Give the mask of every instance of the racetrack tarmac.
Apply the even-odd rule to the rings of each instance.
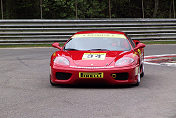
[[[57,49],[51,48],[21,48],[17,49],[0,49],[0,118],[176,118],[176,68],[172,67],[153,65],[149,65],[145,64],[145,76],[142,78],[140,86],[136,87],[132,86],[104,86],[100,85],[77,86],[62,86],[52,87],[49,82],[49,67],[50,55]],[[145,55],[175,54],[176,54],[176,45],[148,45],[145,49]]]

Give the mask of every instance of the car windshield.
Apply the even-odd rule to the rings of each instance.
[[[103,37],[75,37],[77,38],[73,38],[68,42],[67,43],[64,48],[66,50],[96,50],[94,51],[99,50],[100,50],[107,51],[105,50],[112,51],[127,51],[131,50],[131,47],[129,43],[128,39],[120,38],[111,38],[107,37],[109,38]]]

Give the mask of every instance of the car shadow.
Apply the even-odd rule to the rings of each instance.
[[[65,88],[80,89],[125,89],[137,87],[133,85],[114,85],[100,84],[77,84],[75,85],[57,85],[53,87],[58,88]]]

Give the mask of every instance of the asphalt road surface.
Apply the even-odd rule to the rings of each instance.
[[[142,79],[140,86],[136,87],[132,86],[90,86],[64,86],[52,87],[49,82],[49,61],[50,55],[54,52],[55,48],[29,48],[25,49],[0,49],[0,118],[176,118],[176,67],[171,67],[152,65],[145,65],[145,75]],[[145,55],[170,54],[176,54],[176,45],[148,45],[145,49]]]

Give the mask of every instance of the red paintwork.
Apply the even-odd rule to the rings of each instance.
[[[55,52],[56,53],[51,56],[50,68],[51,68],[50,76],[51,78],[51,82],[57,84],[74,84],[80,81],[82,82],[83,81],[88,82],[86,81],[95,82],[103,82],[101,81],[111,84],[135,84],[137,81],[137,76],[135,76],[135,71],[136,67],[139,67],[143,60],[144,56],[143,54],[141,57],[137,50],[132,48],[132,50],[127,52],[119,51],[66,51],[65,49],[65,52],[62,48],[58,48],[61,49],[60,50]],[[106,53],[106,57],[105,60],[82,60],[82,57],[84,53],[91,53],[89,52],[98,53]],[[131,64],[124,67],[115,67],[115,62],[122,57],[125,57],[123,56],[132,58],[135,60],[135,64]],[[104,74],[104,78],[82,78],[84,79],[79,78],[79,72],[103,72]],[[68,66],[63,66],[54,64],[53,61],[56,56],[61,56],[66,58],[70,61],[70,65]],[[116,80],[112,78],[111,74],[114,73],[119,73],[122,72],[128,72],[129,76],[128,80]],[[71,73],[72,75],[70,79],[66,80],[57,80],[55,74],[57,72],[62,72]],[[121,34],[126,35],[122,32],[114,31],[82,31],[75,34],[95,33],[104,33]],[[91,65],[92,63],[94,67],[100,67],[101,68],[97,68],[83,68],[86,67],[91,67]],[[144,53],[143,47],[139,49]],[[135,42],[140,43],[139,41],[135,41]],[[57,47],[55,43],[55,47]],[[108,67],[110,67],[111,68],[105,68]],[[133,55],[137,54],[136,55],[136,56]],[[102,68],[101,67],[106,67]]]

